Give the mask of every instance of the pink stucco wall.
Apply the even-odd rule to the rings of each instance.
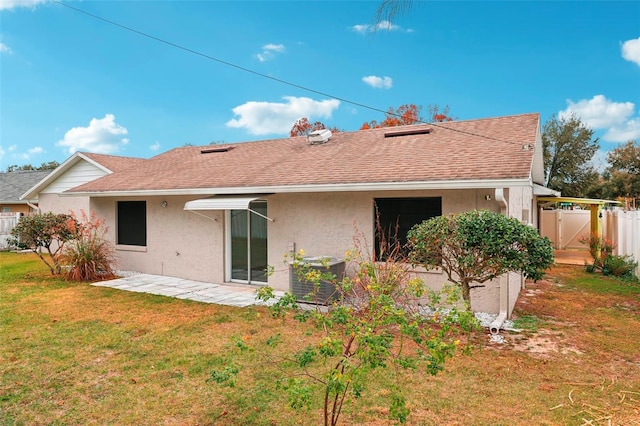
[[[264,197],[268,203],[268,216],[274,220],[268,224],[268,262],[274,271],[269,280],[269,285],[279,290],[289,290],[289,268],[283,257],[292,249],[304,249],[308,255],[326,255],[344,259],[344,252],[354,246],[354,236],[359,235],[361,242],[373,249],[374,239],[374,198],[397,197],[442,197],[442,213],[447,214],[474,209],[486,209],[498,212],[500,207],[493,197],[493,189],[328,193],[276,194]],[[93,198],[90,207],[101,217],[105,218],[110,227],[108,238],[115,243],[116,229],[116,201],[143,200],[147,202],[147,247],[117,247],[118,269],[178,277],[208,282],[222,283],[226,280],[225,267],[225,236],[227,231],[224,211],[199,211],[207,217],[183,210],[186,202],[200,197],[166,197],[106,198]],[[499,312],[500,288],[498,280],[472,292],[472,309],[494,313]],[[521,218],[527,206],[527,195],[521,188],[505,191],[511,216]],[[446,280],[446,276],[437,270],[420,274],[430,287],[438,290]],[[513,273],[509,278],[509,300],[514,304],[522,284],[520,277]],[[45,204],[67,209],[74,203],[48,199],[45,193]],[[76,209],[84,203],[81,199],[75,202]],[[161,201],[167,201],[167,206],[162,208]],[[488,194],[492,196],[490,200],[485,199]]]

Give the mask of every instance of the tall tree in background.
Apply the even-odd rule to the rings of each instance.
[[[385,119],[379,123],[375,120],[363,123],[360,130],[365,130],[373,128],[392,127],[428,122],[439,122],[452,121],[453,119],[449,114],[449,106],[447,105],[441,109],[438,105],[427,105],[428,121],[421,114],[423,106],[412,104],[405,104],[395,109],[391,106],[385,114]]]
[[[612,199],[619,198],[627,198],[634,201],[636,206],[640,205],[640,144],[635,141],[629,141],[608,153],[607,158],[609,166],[603,173],[603,180],[601,186],[601,197]]]
[[[318,130],[322,130],[327,127],[321,122],[317,121],[312,124],[306,117],[304,117],[297,120],[292,127],[290,131],[290,137],[301,136],[305,136],[314,131]]]
[[[334,133],[342,131],[336,127],[327,128],[323,122],[317,121],[312,123],[305,117],[304,117],[297,120],[292,127],[290,131],[290,137],[305,136],[314,131],[319,130],[327,129]]]
[[[599,174],[589,162],[599,148],[598,139],[593,136],[594,132],[573,115],[561,118],[555,115],[544,124],[542,136],[546,186],[555,190],[561,191],[563,196],[584,196],[589,188],[597,182]]]
[[[57,161],[51,161],[46,163],[42,162],[40,166],[35,166],[28,164],[20,166],[16,165],[11,165],[7,167],[7,172],[20,171],[48,170],[52,170],[56,168],[60,165]]]

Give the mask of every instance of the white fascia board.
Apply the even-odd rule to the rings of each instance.
[[[515,178],[512,179],[476,180],[405,182],[353,183],[339,184],[297,185],[240,187],[153,190],[111,191],[89,192],[65,192],[59,195],[68,196],[115,197],[169,196],[198,195],[252,194],[294,193],[325,192],[347,192],[380,191],[427,190],[440,189],[444,190],[461,189],[499,188],[518,187],[532,187],[531,178]]]

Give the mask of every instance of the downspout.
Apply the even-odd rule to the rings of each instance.
[[[39,206],[32,204],[31,203],[27,201],[27,203],[26,204],[31,208],[35,210],[38,214],[40,213],[40,209]]]
[[[509,278],[507,274],[506,278],[507,282],[503,284],[501,279],[500,282],[500,305],[498,317],[489,325],[490,333],[494,335],[499,333],[501,327],[508,316],[509,294]],[[504,188],[495,188],[495,200],[500,204],[500,213],[508,217],[508,205],[504,195]]]

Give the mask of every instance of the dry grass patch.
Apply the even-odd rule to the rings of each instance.
[[[230,353],[235,351],[232,337],[258,342],[280,332],[286,353],[307,343],[306,327],[294,321],[273,321],[264,308],[233,308],[91,286],[85,283],[68,283],[51,277],[31,255],[0,254],[0,424],[92,424],[189,425],[316,425],[321,417],[321,401],[316,401],[309,410],[291,410],[283,394],[275,390],[274,379],[281,374],[255,351],[236,359],[243,366],[235,388],[225,388],[207,381],[213,369],[228,362]],[[640,288],[601,277],[596,282],[579,267],[552,268],[546,280],[528,284],[528,295],[520,298],[516,316],[532,319],[535,326],[520,333],[505,333],[506,344],[490,343],[485,331],[473,335],[474,349],[470,356],[459,355],[446,365],[445,371],[436,377],[400,370],[398,381],[411,390],[407,400],[412,411],[407,423],[414,425],[640,425]],[[381,371],[375,372],[362,399],[350,399],[342,424],[387,425],[386,386],[397,384]]]

